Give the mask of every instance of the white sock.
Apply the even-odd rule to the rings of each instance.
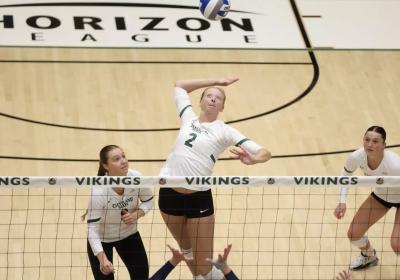
[[[181,251],[182,251],[184,255],[187,260],[193,260],[194,258],[193,249],[191,248],[187,249],[181,249]]]
[[[211,271],[206,275],[205,274],[204,279],[209,280],[222,280],[224,279],[224,275],[221,270],[217,269],[218,268],[213,267]]]

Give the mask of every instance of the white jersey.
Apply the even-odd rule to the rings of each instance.
[[[115,193],[111,187],[93,187],[88,208],[88,239],[94,254],[96,255],[103,250],[101,242],[112,242],[121,240],[137,232],[137,223],[127,225],[121,221],[121,210],[125,209],[131,212],[138,209],[142,209],[146,213],[153,207],[153,193],[151,189],[147,188],[139,188],[135,189],[129,188],[124,189],[124,193],[121,195]],[[141,173],[130,169],[127,176],[141,176]],[[141,202],[139,205],[139,198]]]
[[[160,176],[210,176],[216,161],[224,150],[229,146],[236,145],[240,146],[250,153],[255,155],[262,147],[248,139],[235,129],[226,124],[219,119],[209,123],[200,123],[197,116],[192,109],[191,102],[187,92],[183,88],[175,87],[175,100],[181,121],[181,127],[175,143],[160,173]],[[209,187],[200,188],[208,191]],[[199,188],[195,188],[194,190],[199,190]]]
[[[369,168],[367,160],[367,155],[364,150],[364,147],[351,153],[346,162],[344,167],[342,171],[342,176],[351,176],[355,171],[358,168],[362,169],[365,176],[400,176],[400,158],[397,154],[393,152],[388,150],[384,150],[384,156],[380,164],[376,169],[372,170]],[[400,187],[375,187],[374,192],[378,197],[388,202],[393,203],[400,203]],[[340,202],[345,204],[348,187],[341,187]]]

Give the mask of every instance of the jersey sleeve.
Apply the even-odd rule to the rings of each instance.
[[[391,173],[392,174],[394,174],[390,176],[400,176],[400,165],[399,165],[394,168],[393,169]]]
[[[228,273],[229,274],[224,275],[226,279],[227,280],[239,280],[239,279],[232,270]]]
[[[139,206],[139,208],[143,210],[145,214],[150,211],[153,207],[154,198],[153,193],[153,191],[149,188],[140,188],[139,191],[139,198],[141,202]]]
[[[360,154],[363,150],[358,150],[350,154],[346,161],[341,173],[341,176],[352,176],[360,164]],[[346,203],[346,199],[348,190],[348,186],[342,186],[340,190],[340,203]]]
[[[149,279],[150,280],[165,280],[166,278],[175,267],[168,261]]]
[[[384,157],[388,157],[389,159],[388,165],[390,170],[389,171],[389,176],[400,176],[400,157],[395,153],[391,151],[390,152],[390,153],[385,150],[385,152]]]
[[[99,233],[99,226],[104,214],[104,207],[106,198],[104,194],[100,192],[95,189],[92,189],[91,197],[90,197],[88,209],[88,216],[87,220],[88,226],[88,240],[94,254],[96,255],[103,250]]]
[[[152,189],[148,188],[141,188],[139,189],[139,193],[138,195],[141,202],[138,208],[143,210],[145,214],[150,211],[153,207],[153,201],[154,201],[153,197],[153,193]],[[130,169],[128,173],[128,176],[142,176],[142,175],[139,171]]]
[[[197,117],[192,108],[191,101],[187,91],[182,88],[178,87],[175,87],[174,92],[176,106],[181,120],[181,123],[185,123],[190,120]]]
[[[227,125],[226,126],[225,134],[226,140],[226,144],[227,146],[231,146],[233,145],[238,146],[242,148],[251,154],[255,155],[262,147],[253,141],[247,138],[241,133],[237,130]]]

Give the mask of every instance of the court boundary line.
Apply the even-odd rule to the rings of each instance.
[[[40,157],[32,157],[10,156],[0,155],[0,159],[17,160],[21,160],[44,161],[49,161],[72,162],[98,162],[98,159],[86,159],[62,158]],[[319,156],[326,156],[338,154],[344,154],[351,153],[357,149],[347,149],[345,150],[341,150],[326,152],[305,153],[297,154],[292,154],[274,155],[271,157],[275,159],[284,158],[308,157]],[[167,159],[130,159],[129,162],[165,162]],[[390,145],[386,146],[386,149],[395,148],[399,148],[400,144]],[[237,160],[231,158],[221,158],[217,161],[224,161]]]
[[[248,61],[131,61],[95,60],[88,61],[86,60],[0,60],[0,63],[47,63],[52,64],[50,63],[80,64],[233,64],[246,65],[250,64],[250,65],[254,64],[259,65],[312,65],[312,62],[272,62],[264,61],[266,62]]]

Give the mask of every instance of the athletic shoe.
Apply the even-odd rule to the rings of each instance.
[[[379,260],[376,256],[376,252],[374,249],[374,255],[372,256],[368,256],[363,254],[363,252],[352,262],[351,263],[349,268],[352,270],[358,270],[363,269],[368,267],[377,265]]]

